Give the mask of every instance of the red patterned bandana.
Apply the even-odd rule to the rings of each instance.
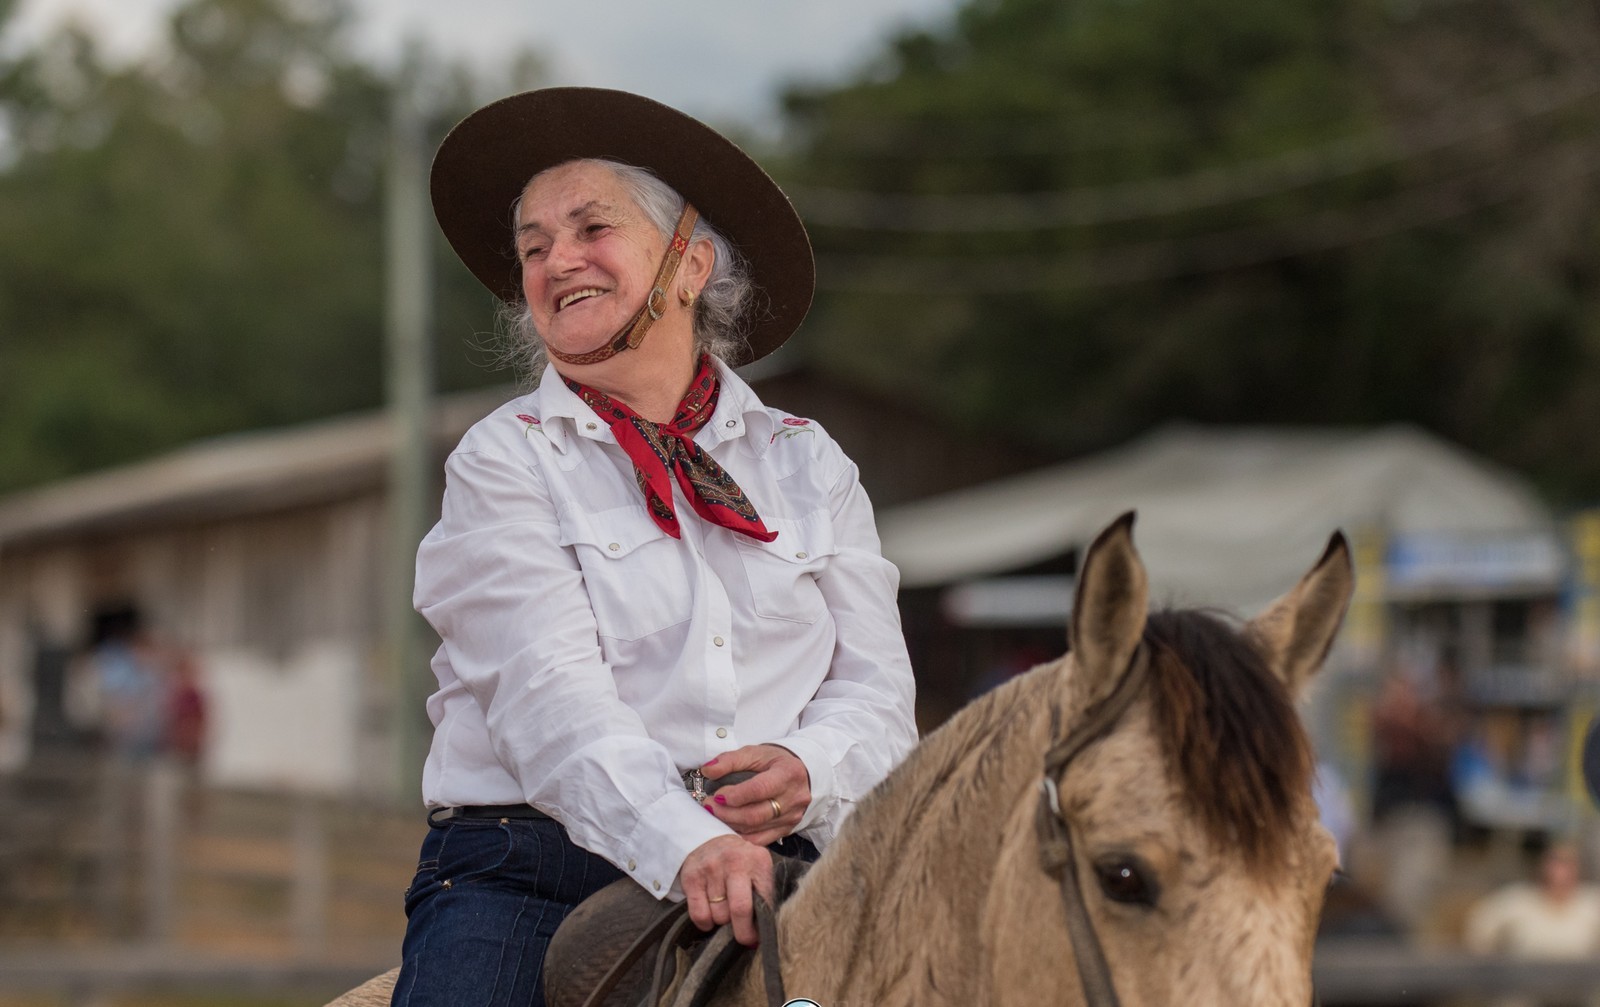
[[[708,356],[702,356],[691,387],[669,423],[661,424],[643,418],[621,402],[567,378],[566,385],[608,423],[618,443],[634,464],[636,477],[652,519],[673,538],[681,538],[670,482],[674,476],[696,513],[709,522],[767,543],[778,535],[767,530],[750,501],[729,474],[693,440],[693,434],[708,422],[714,412],[720,388],[719,377]]]

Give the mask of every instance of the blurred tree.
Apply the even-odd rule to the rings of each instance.
[[[972,0],[945,29],[905,34],[855,81],[839,87],[794,87],[785,98],[793,152],[783,173],[814,233],[823,293],[803,345],[813,356],[929,399],[977,424],[995,424],[1067,454],[1102,447],[1170,418],[1237,423],[1418,422],[1528,471],[1568,498],[1600,492],[1600,448],[1589,442],[1600,400],[1586,391],[1600,376],[1600,128],[1600,10],[1571,0]]]
[[[196,437],[376,406],[382,398],[381,205],[390,84],[349,55],[340,41],[348,13],[343,2],[289,3],[284,0],[193,0],[173,13],[165,55],[125,68],[108,67],[82,32],[66,29],[0,71],[0,99],[8,140],[0,188],[0,490],[150,454]],[[487,300],[461,269],[444,266],[439,307],[442,331],[471,334],[488,328]],[[440,127],[469,105],[469,81],[461,73],[437,67],[430,80]],[[439,355],[448,386],[492,380],[453,342]]]

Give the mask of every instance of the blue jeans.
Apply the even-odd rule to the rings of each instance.
[[[544,1007],[543,961],[556,927],[578,902],[625,875],[607,861],[574,845],[557,822],[547,819],[452,819],[431,825],[422,845],[417,872],[404,900],[408,922],[402,950],[402,968],[391,1004],[399,1007]],[[808,841],[791,836],[771,848],[776,852],[813,861],[818,853]]]

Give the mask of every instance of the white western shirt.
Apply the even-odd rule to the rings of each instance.
[[[820,847],[830,841],[851,809],[915,744],[914,687],[896,605],[898,573],[881,555],[870,504],[851,461],[818,425],[766,407],[739,377],[718,363],[722,385],[716,410],[694,438],[737,481],[777,539],[767,544],[702,521],[673,486],[682,538],[672,539],[648,515],[633,467],[605,423],[550,370],[536,391],[504,405],[472,428],[448,460],[442,516],[418,550],[415,603],[443,640],[431,664],[440,686],[426,704],[435,731],[422,782],[427,806],[529,803],[563,823],[575,843],[618,865],[650,892],[681,898],[675,876],[689,851],[730,830],[694,803],[679,773],[744,744],[778,743],[800,757],[809,772],[812,801],[797,830]]]

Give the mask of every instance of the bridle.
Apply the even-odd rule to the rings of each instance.
[[[1101,944],[1090,917],[1079,877],[1071,828],[1060,804],[1059,780],[1072,760],[1082,751],[1111,732],[1142,689],[1149,674],[1149,645],[1141,643],[1114,689],[1090,708],[1080,724],[1046,752],[1036,815],[1036,827],[1042,869],[1057,879],[1063,904],[1065,921],[1088,1007],[1121,1007]],[[1052,738],[1059,726],[1059,709],[1052,712]],[[1317,1007],[1319,1001],[1313,987],[1310,1007]]]
[[[1083,722],[1045,753],[1036,818],[1041,867],[1057,879],[1063,903],[1066,925],[1088,1007],[1120,1007],[1103,950],[1087,910],[1077,869],[1071,828],[1061,808],[1058,781],[1070,762],[1087,747],[1112,731],[1141,689],[1148,674],[1148,647],[1141,644],[1112,692],[1090,709]],[[1052,720],[1058,721],[1059,711],[1052,711]]]

